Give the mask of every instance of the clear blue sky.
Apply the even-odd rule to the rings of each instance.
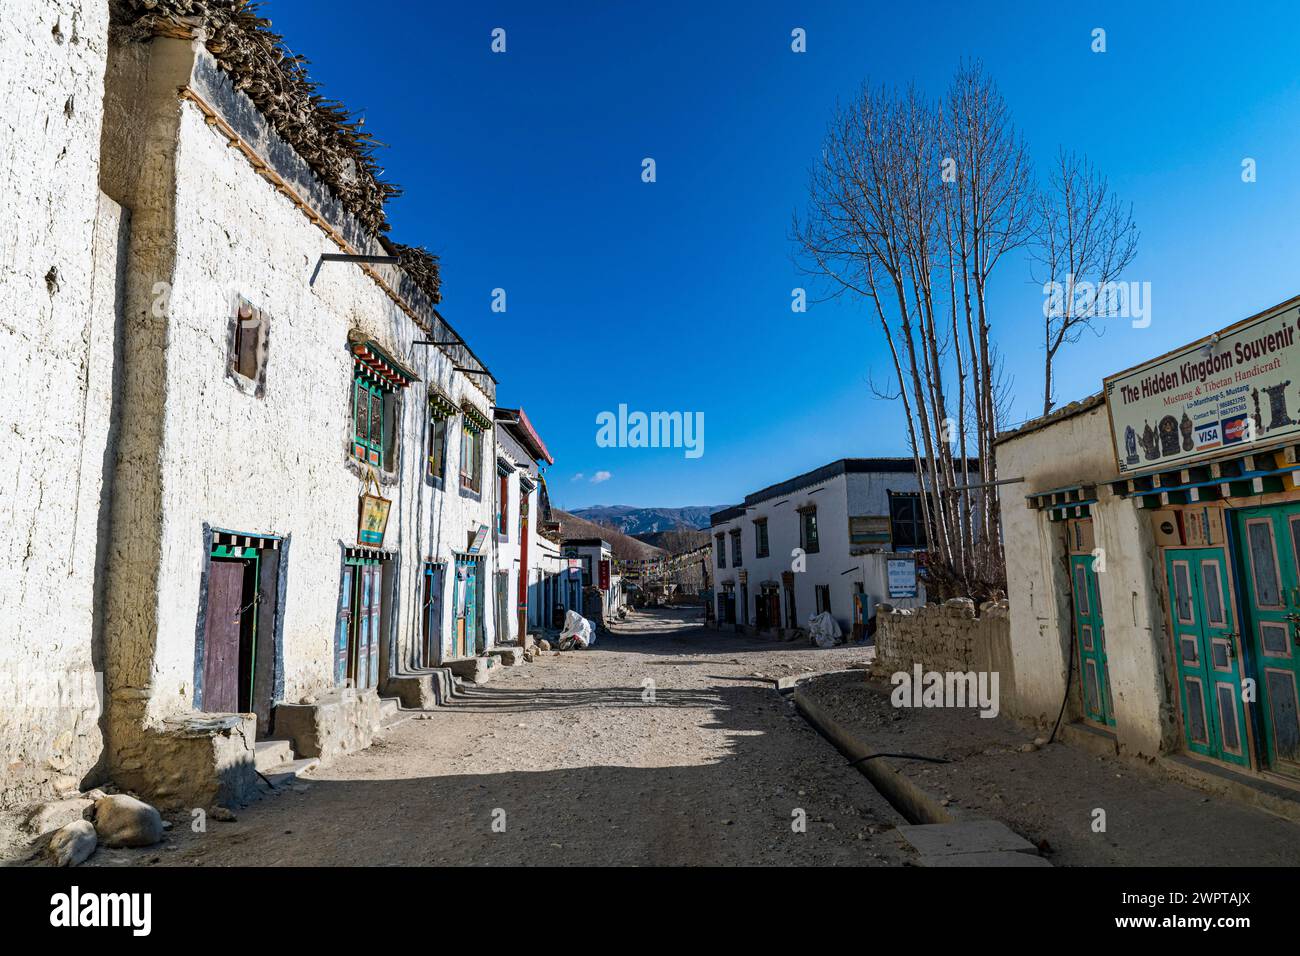
[[[1087,152],[1134,208],[1142,239],[1129,279],[1152,284],[1152,325],[1139,331],[1122,319],[1063,354],[1058,370],[1062,402],[1093,393],[1106,376],[1300,292],[1300,59],[1300,21],[1292,5],[969,3],[556,3],[446,3],[267,0],[263,9],[331,95],[366,115],[367,128],[384,142],[385,175],[406,190],[390,207],[394,238],[433,249],[442,259],[446,314],[500,378],[499,403],[524,406],[558,460],[548,474],[554,500],[567,509],[600,502],[670,506],[731,503],[753,490],[843,456],[906,453],[895,406],[872,398],[866,380],[887,373],[880,333],[858,305],[835,301],[792,314],[789,292],[799,284],[787,232],[834,105],[864,82],[916,82],[937,95],[961,57],[979,57],[999,83],[1041,170],[1061,144]],[[992,303],[995,331],[1014,381],[1013,418],[1029,418],[1042,406],[1041,293],[1020,256],[1006,263]],[[621,403],[635,409],[704,412],[705,454],[690,461],[678,450],[598,448],[595,416]],[[790,31],[807,30],[808,53],[790,52]],[[1242,158],[1257,160],[1258,182],[1241,182]],[[1107,30],[1107,53],[1089,50],[1094,27]],[[656,159],[658,182],[641,182],[642,158]],[[491,53],[490,33],[507,30],[507,53]],[[506,289],[508,312],[491,312],[491,292]]]

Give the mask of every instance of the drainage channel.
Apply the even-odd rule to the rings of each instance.
[[[895,754],[874,752],[850,735],[793,681],[787,684],[777,683],[777,693],[792,701],[802,718],[849,760],[849,765],[857,768],[873,787],[910,825],[899,828],[900,835],[920,853],[922,866],[1051,866],[1037,852],[1037,848],[1000,821],[967,817],[959,811],[944,806],[933,796],[899,772],[891,760],[919,760],[942,763],[949,761],[915,754]],[[810,677],[822,677],[845,671],[832,671]]]

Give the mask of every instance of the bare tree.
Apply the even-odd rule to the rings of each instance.
[[[1026,148],[1016,134],[1000,93],[978,65],[959,68],[944,102],[930,103],[915,88],[901,92],[866,89],[832,118],[820,160],[811,171],[807,214],[792,228],[806,271],[826,281],[831,295],[851,295],[865,300],[881,326],[896,381],[918,480],[928,493],[920,497],[930,546],[930,583],[935,591],[981,595],[1006,584],[999,532],[993,442],[1000,418],[1001,373],[992,342],[986,293],[991,276],[1006,253],[1025,242],[1032,221],[1032,189]]]
[[[1106,178],[1083,156],[1060,149],[1047,187],[1038,198],[1038,223],[1032,252],[1045,293],[1044,314],[1045,371],[1043,415],[1051,412],[1055,401],[1053,373],[1055,356],[1064,344],[1077,342],[1085,329],[1096,331],[1095,320],[1115,314],[1119,289],[1115,281],[1132,262],[1137,250],[1138,231],[1132,217],[1131,206],[1126,208],[1110,190]]]

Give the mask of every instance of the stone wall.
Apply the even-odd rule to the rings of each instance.
[[[970,599],[956,598],[939,605],[928,605],[912,609],[899,609],[882,604],[877,611],[877,668],[888,672],[911,671],[916,663],[925,671],[954,672],[998,672],[1002,711],[1015,712],[1010,704],[1015,688],[1014,668],[1010,648],[1009,608],[1006,601],[986,602],[978,610]]]
[[[101,221],[98,165],[108,13],[106,0],[5,0],[0,38],[0,302],[0,427],[5,437],[5,454],[0,457],[0,623],[0,806],[71,790],[93,778],[103,745],[95,673],[103,668],[91,639],[97,560],[97,530],[112,374],[100,364],[103,343],[112,337],[117,222]],[[96,287],[101,270],[109,288]]]

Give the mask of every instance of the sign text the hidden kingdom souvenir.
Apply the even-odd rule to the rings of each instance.
[[[1106,380],[1105,391],[1119,471],[1124,473],[1211,457],[1252,441],[1270,441],[1300,434],[1300,306],[1290,303]]]

